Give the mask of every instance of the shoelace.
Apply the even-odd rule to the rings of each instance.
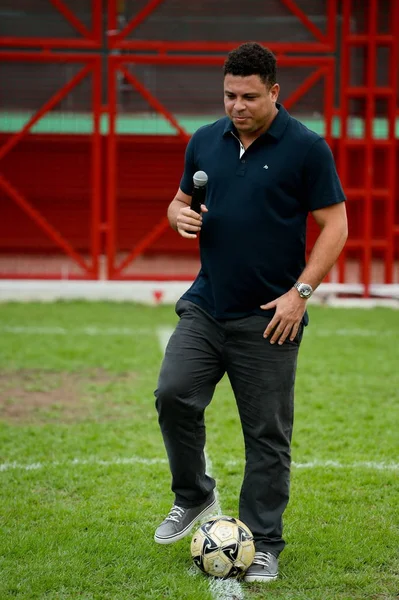
[[[179,522],[179,521],[183,516],[185,512],[185,509],[181,507],[174,505],[165,520],[166,521],[170,521]]]
[[[270,564],[270,562],[272,555],[271,553],[257,552],[256,552],[254,557],[253,564],[256,564],[267,568]]]

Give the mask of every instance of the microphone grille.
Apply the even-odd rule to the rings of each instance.
[[[208,177],[206,173],[203,171],[198,171],[194,174],[193,179],[194,185],[199,186],[197,187],[202,187],[206,185],[208,181]]]

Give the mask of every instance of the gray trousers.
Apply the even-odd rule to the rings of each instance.
[[[167,346],[155,394],[160,426],[169,460],[175,504],[185,507],[197,506],[212,497],[216,481],[207,474],[204,454],[205,438],[204,411],[211,401],[217,384],[226,372],[235,396],[242,427],[245,445],[245,472],[240,495],[239,517],[251,530],[254,536],[257,551],[269,551],[278,556],[285,544],[282,535],[282,515],[289,500],[290,446],[293,422],[294,385],[298,350],[302,334],[302,325],[295,340],[273,345],[262,336],[270,317],[258,315],[232,320],[217,321],[193,303],[180,299],[175,307],[180,320]]]

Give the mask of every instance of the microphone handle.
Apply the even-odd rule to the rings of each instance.
[[[205,204],[206,192],[206,186],[199,187],[194,185],[193,190],[191,202],[191,206],[190,206],[192,210],[199,214],[201,214],[201,204]]]

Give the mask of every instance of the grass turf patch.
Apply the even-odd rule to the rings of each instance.
[[[0,598],[63,600],[141,599],[212,600],[208,579],[201,575],[193,576],[188,538],[168,547],[153,543],[154,528],[171,507],[170,477],[155,411],[153,393],[162,357],[156,328],[173,327],[177,318],[171,307],[147,307],[131,304],[64,302],[52,304],[2,304],[0,324],[0,528]],[[285,515],[286,549],[280,559],[280,580],[268,586],[241,584],[245,599],[271,598],[301,600],[394,600],[399,588],[397,495],[398,468],[397,451],[399,376],[395,335],[399,326],[399,313],[388,309],[347,310],[310,307],[311,324],[305,333],[298,366],[291,500]],[[238,497],[243,471],[243,444],[236,408],[227,379],[223,379],[207,412],[208,447],[224,513],[237,515]]]

